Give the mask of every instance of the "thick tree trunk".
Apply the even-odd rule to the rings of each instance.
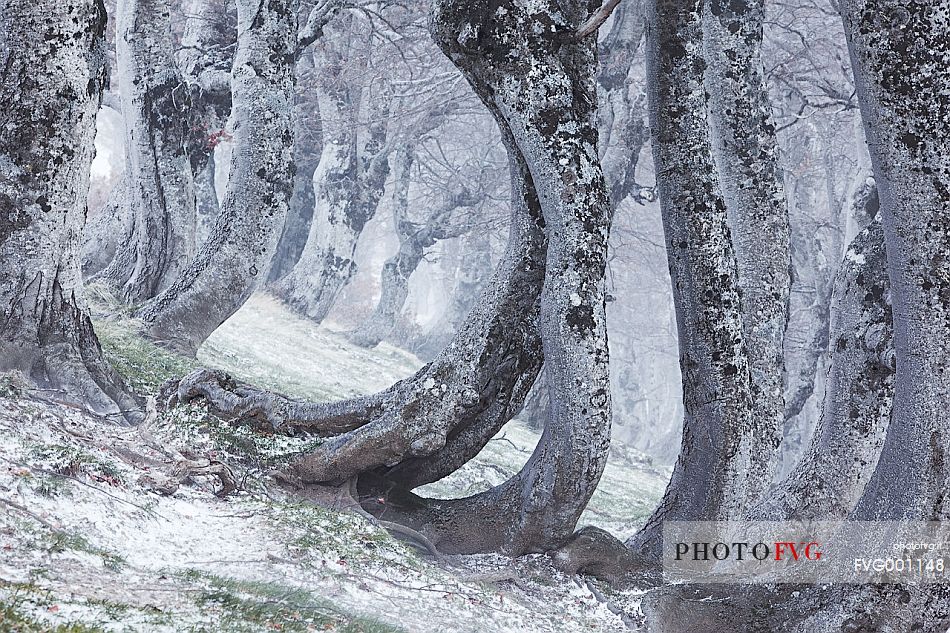
[[[829,519],[846,517],[855,507],[875,469],[890,417],[893,397],[894,367],[893,331],[883,227],[878,219],[854,239],[837,276],[831,314],[832,361],[826,384],[823,412],[809,449],[785,481],[775,487],[777,491],[758,513],[762,517],[778,520],[793,519]]]
[[[549,549],[569,537],[602,474],[609,444],[610,411],[604,277],[611,214],[606,184],[598,161],[594,41],[551,46],[557,39],[569,36],[587,13],[578,1],[561,9],[548,3],[525,8],[516,2],[502,2],[502,12],[495,2],[473,3],[451,0],[437,4],[434,26],[435,39],[454,63],[461,68],[509,136],[508,150],[514,156],[521,156],[536,190],[550,240],[539,322],[551,393],[552,415],[534,453],[518,476],[485,493],[457,501],[433,502],[415,513],[415,523],[447,551],[505,551],[516,553]]]
[[[81,302],[81,280],[78,256],[94,142],[96,116],[105,79],[104,31],[107,18],[102,3],[94,0],[39,0],[29,3],[7,0],[0,1],[0,54],[4,71],[0,85],[5,106],[0,112],[0,156],[5,176],[0,183],[0,371],[18,371],[41,389],[50,391],[47,398],[81,404],[116,421],[137,419],[138,404],[103,358],[91,322]]]
[[[268,1],[239,0],[237,4],[239,40],[232,73],[232,98],[236,126],[228,189],[219,215],[207,241],[192,263],[174,283],[139,312],[148,337],[184,353],[194,354],[198,347],[219,325],[236,311],[257,287],[268,266],[289,204],[294,170],[292,160],[293,129],[294,66],[297,48],[297,0]]]
[[[655,0],[648,35],[648,80],[654,153],[678,327],[685,410],[682,448],[667,491],[645,527],[628,542],[633,551],[649,560],[659,556],[662,521],[740,519],[747,503],[768,485],[767,474],[753,468],[759,451],[773,451],[773,439],[758,437],[752,397],[751,369],[746,350],[737,265],[715,164],[706,110],[703,68],[702,0]]]
[[[324,320],[341,292],[356,272],[355,250],[362,231],[375,214],[382,198],[390,169],[388,155],[389,102],[383,95],[376,98],[370,118],[371,123],[365,131],[365,140],[360,146],[358,136],[359,116],[363,90],[346,86],[341,76],[350,61],[339,52],[331,54],[327,51],[321,76],[318,101],[322,119],[323,151],[315,173],[316,203],[307,240],[298,260],[290,272],[273,287],[273,291],[295,311],[318,323]]]
[[[597,78],[599,84],[601,161],[609,189],[611,205],[615,210],[624,199],[639,192],[636,175],[640,152],[649,139],[649,132],[646,122],[645,101],[640,93],[631,95],[630,74],[631,65],[643,38],[645,23],[643,4],[645,0],[629,0],[620,4],[615,11],[612,29],[599,46],[599,70]]]
[[[760,439],[750,467],[762,474],[764,480],[773,473],[784,426],[784,335],[788,321],[791,274],[789,214],[778,161],[778,147],[761,57],[764,13],[763,0],[740,2],[710,0],[703,3],[703,38],[706,62],[706,87],[709,93],[710,122],[718,172],[727,209],[738,267],[743,313],[743,331],[751,366],[754,432]]]
[[[950,101],[946,88],[950,79],[950,21],[945,0],[924,0],[912,3],[895,0],[842,0],[841,6],[874,173],[879,193],[887,251],[895,334],[896,376],[892,418],[878,465],[856,512],[859,518],[941,520],[948,517],[948,442],[950,438],[950,363],[947,355],[950,348],[950,174]]]
[[[596,486],[605,463],[609,440],[610,402],[604,304],[604,278],[610,210],[606,187],[598,162],[593,42],[572,43],[573,31],[587,13],[575,5],[567,15],[547,3],[532,12],[512,0],[496,15],[494,3],[440,3],[434,23],[436,39],[467,76],[498,121],[512,164],[514,211],[509,249],[492,285],[456,338],[437,360],[379,397],[363,399],[368,424],[325,443],[291,467],[284,475],[297,481],[319,483],[357,476],[368,507],[421,529],[442,550],[451,552],[506,551],[517,553],[547,549],[568,537]],[[538,329],[551,373],[552,417],[534,454],[519,476],[482,495],[454,501],[426,501],[403,491],[445,477],[474,456],[519,408],[541,365]],[[221,382],[220,377],[196,374],[179,384],[179,398],[206,395],[218,410],[276,420],[293,405],[274,396]],[[559,242],[545,252],[545,231]],[[551,272],[541,289],[545,269]]]
[[[116,181],[105,204],[83,228],[83,238],[80,253],[81,268],[84,278],[94,277],[98,273],[108,267],[121,251],[127,255],[128,251],[122,247],[132,241],[132,218],[129,213],[126,201],[128,197],[126,176],[124,171]]]
[[[304,85],[298,91],[296,108],[297,126],[295,133],[294,158],[296,170],[289,211],[268,274],[268,282],[272,284],[290,272],[299,259],[306,243],[316,204],[314,181],[314,176],[322,154],[322,134],[318,99],[312,98],[310,84],[313,80],[312,57],[306,55],[298,63],[298,77]]]
[[[393,196],[394,222],[399,242],[398,252],[385,262],[381,274],[381,295],[372,313],[360,327],[348,336],[352,342],[363,347],[373,347],[379,344],[392,330],[409,294],[409,280],[429,249],[441,240],[457,237],[467,230],[467,225],[456,221],[453,227],[452,216],[459,209],[472,206],[478,203],[478,198],[463,187],[450,192],[448,198],[431,210],[421,223],[412,222],[409,217],[409,189],[415,150],[414,143],[408,143],[395,152],[393,159],[395,166],[395,188]]]
[[[121,289],[122,298],[131,303],[139,303],[152,297],[169,286],[192,260],[195,250],[196,220],[194,188],[185,147],[188,131],[189,92],[175,63],[168,3],[162,0],[119,0],[116,20],[117,72],[126,130],[126,195],[121,198],[132,223],[131,239],[119,248],[111,264],[97,276]]]

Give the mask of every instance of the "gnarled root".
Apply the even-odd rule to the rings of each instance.
[[[263,390],[235,380],[225,372],[200,368],[177,381],[172,381],[163,386],[160,399],[168,408],[200,398],[204,398],[216,414],[227,419],[240,420],[251,420],[274,431],[291,434],[297,431],[304,431],[317,435],[337,435],[357,428],[368,423],[382,408],[389,392],[332,403],[313,403],[291,399],[283,395]]]

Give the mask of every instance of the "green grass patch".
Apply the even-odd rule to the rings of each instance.
[[[239,580],[190,569],[180,574],[182,578],[201,587],[195,598],[195,603],[203,615],[213,617],[215,625],[195,625],[189,630],[195,632],[227,631],[236,633],[275,630],[293,633],[302,633],[315,630],[330,630],[348,633],[400,633],[400,629],[374,619],[346,613],[333,606],[330,602],[302,589],[271,582]]]

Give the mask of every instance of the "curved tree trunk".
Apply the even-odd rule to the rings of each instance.
[[[392,330],[409,294],[409,280],[429,249],[441,240],[457,237],[466,231],[467,227],[464,223],[452,225],[452,215],[459,209],[475,205],[479,200],[464,187],[450,193],[449,197],[427,215],[421,223],[412,222],[409,217],[409,189],[415,150],[414,143],[408,143],[395,152],[393,161],[395,165],[395,190],[393,196],[394,222],[399,242],[398,252],[385,262],[381,274],[381,295],[371,315],[348,337],[352,342],[363,347],[373,347],[379,344]]]
[[[760,483],[767,483],[773,472],[784,427],[784,334],[787,327],[791,281],[790,236],[789,215],[778,159],[778,147],[761,56],[764,13],[763,0],[732,2],[725,0],[710,0],[703,3],[703,39],[706,62],[706,87],[709,93],[710,122],[717,168],[728,213],[733,244],[738,265],[743,314],[743,332],[751,367],[754,433],[760,438],[750,467],[763,474]]]
[[[895,0],[842,0],[841,6],[874,173],[879,193],[888,258],[888,269],[893,307],[896,375],[892,418],[876,470],[856,511],[859,518],[941,520],[948,517],[948,442],[950,438],[950,351],[950,173],[950,101],[945,90],[950,80],[950,23],[945,0],[924,0],[912,3]]]
[[[126,195],[121,197],[125,211],[132,219],[131,239],[119,247],[111,264],[96,277],[121,288],[121,296],[130,303],[138,303],[152,297],[169,286],[187,266],[195,252],[196,219],[194,187],[185,146],[188,131],[189,92],[175,63],[168,3],[163,0],[118,0],[116,21],[117,71],[126,131]]]
[[[287,275],[273,286],[273,292],[295,311],[318,323],[324,320],[344,287],[349,283],[357,269],[355,254],[358,240],[367,223],[374,217],[383,195],[390,169],[388,155],[389,100],[382,96],[376,98],[364,142],[359,146],[358,131],[363,90],[346,86],[340,76],[359,70],[347,67],[355,64],[338,51],[331,54],[328,50],[321,73],[318,100],[322,119],[323,151],[314,176],[316,203],[307,240],[297,262]]]
[[[305,85],[298,89],[294,154],[294,163],[296,167],[293,192],[288,213],[268,275],[268,283],[272,284],[290,272],[299,259],[306,243],[316,204],[314,181],[314,176],[322,155],[322,132],[318,99],[310,97],[311,88],[309,84],[313,81],[312,57],[308,54],[298,62],[298,78]]]
[[[495,12],[491,2],[439,4],[435,21],[436,39],[463,70],[498,121],[512,164],[514,211],[509,251],[492,285],[470,316],[467,325],[438,359],[382,396],[363,399],[369,423],[327,442],[289,468],[284,475],[305,484],[359,477],[361,491],[372,499],[387,498],[381,507],[368,506],[423,530],[444,552],[505,551],[517,553],[547,549],[568,537],[600,478],[608,450],[610,407],[606,332],[604,320],[604,277],[611,208],[597,156],[593,42],[571,43],[573,29],[587,14],[575,5],[567,15],[547,3],[534,12],[507,1],[499,20],[485,20]],[[423,500],[403,491],[445,477],[477,453],[519,408],[540,367],[539,330],[551,371],[552,417],[533,456],[519,475],[494,490],[466,499],[443,502]],[[274,420],[297,405],[268,394],[221,382],[221,377],[196,374],[179,384],[179,398],[206,395],[217,409]],[[559,241],[545,252],[544,230]],[[541,290],[544,268],[551,272]],[[457,32],[470,34],[459,42]]]
[[[6,176],[0,183],[0,371],[19,371],[40,388],[51,391],[49,398],[83,404],[97,414],[111,416],[117,421],[137,419],[138,402],[127,393],[121,380],[104,360],[91,323],[81,301],[81,280],[78,257],[94,143],[96,116],[105,79],[104,31],[107,18],[102,3],[94,0],[39,0],[28,3],[6,0],[0,1],[0,54],[4,71],[0,85],[5,106],[0,112],[0,156]]]
[[[826,385],[824,407],[810,447],[795,468],[760,511],[760,516],[775,520],[844,518],[853,510],[874,471],[890,418],[893,395],[894,367],[893,331],[883,227],[878,219],[854,239],[837,276],[832,309],[832,361]]]
[[[767,474],[753,469],[758,451],[772,451],[772,438],[757,438],[751,383],[751,370],[746,351],[737,265],[715,164],[707,116],[703,81],[702,0],[656,0],[650,19],[647,60],[653,146],[678,328],[685,411],[682,447],[670,483],[659,506],[642,530],[627,543],[635,552],[649,560],[659,557],[662,521],[739,519],[748,501],[768,484]]]
[[[293,168],[292,158],[293,130],[294,65],[297,48],[297,0],[239,0],[237,4],[239,40],[232,73],[232,98],[236,127],[228,190],[210,236],[195,259],[174,284],[138,312],[149,337],[171,348],[193,355],[199,346],[218,326],[238,309],[256,288],[267,267],[287,211],[292,188]]]

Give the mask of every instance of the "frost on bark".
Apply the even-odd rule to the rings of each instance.
[[[891,415],[895,366],[894,362],[893,331],[883,227],[879,218],[854,239],[837,276],[831,310],[832,317],[831,332],[832,354],[822,414],[810,446],[790,475],[776,487],[776,492],[761,510],[761,516],[776,520],[844,518],[853,510],[874,471]]]
[[[322,64],[318,100],[322,120],[323,150],[313,178],[316,189],[316,202],[307,240],[297,262],[287,275],[273,286],[272,291],[295,311],[319,323],[326,317],[340,293],[356,272],[355,250],[362,231],[375,214],[382,198],[389,173],[389,96],[374,95],[372,111],[367,115],[370,121],[364,134],[359,134],[360,111],[364,90],[350,85],[344,78],[354,71],[346,66],[353,64],[341,51],[327,51]]]
[[[599,45],[599,71],[597,77],[600,96],[600,139],[601,161],[609,189],[611,205],[615,210],[623,200],[632,195],[638,195],[640,188],[636,180],[636,171],[641,150],[649,139],[649,130],[646,123],[645,100],[639,92],[633,94],[630,78],[630,69],[643,37],[645,24],[643,4],[645,0],[628,0],[619,5],[613,15],[613,24],[611,30]]]
[[[753,468],[758,451],[772,451],[772,439],[758,437],[753,405],[751,369],[746,350],[737,266],[714,158],[705,99],[701,0],[657,0],[651,15],[647,55],[653,147],[678,327],[685,410],[683,441],[670,483],[660,504],[643,529],[628,542],[633,551],[649,560],[658,557],[663,520],[711,520],[740,519],[747,504],[768,485],[767,474]]]
[[[573,42],[573,32],[587,13],[574,4],[567,13],[546,2],[461,2],[457,0],[438,4],[434,21],[435,38],[456,65],[462,69],[498,122],[511,163],[514,213],[508,250],[491,284],[452,343],[429,366],[384,393],[346,405],[354,430],[332,439],[298,461],[283,476],[303,484],[358,478],[358,488],[368,509],[421,530],[443,552],[507,551],[517,553],[547,549],[567,539],[595,488],[605,463],[609,441],[610,404],[604,302],[604,278],[610,210],[606,187],[598,161],[593,41]],[[540,368],[541,347],[550,369],[552,413],[538,447],[520,474],[486,493],[454,501],[424,500],[405,491],[448,475],[474,456],[519,409]],[[179,384],[179,400],[204,395],[217,410],[287,423],[283,411],[302,411],[299,404],[207,374],[193,374]]]
[[[892,416],[878,465],[856,512],[859,518],[940,520],[947,519],[948,445],[950,438],[950,361],[950,159],[950,11],[945,0],[843,0],[841,6],[880,204],[887,249],[895,334],[896,377]]]
[[[372,313],[360,327],[348,336],[352,342],[363,347],[373,347],[379,344],[392,330],[409,294],[409,279],[423,259],[428,249],[440,241],[457,237],[468,230],[468,226],[456,219],[460,209],[468,208],[470,213],[474,212],[473,208],[481,200],[463,186],[451,190],[447,198],[434,208],[419,222],[413,222],[409,216],[409,190],[415,151],[414,143],[410,142],[396,151],[393,158],[395,177],[395,188],[393,196],[394,222],[399,244],[398,252],[385,262],[381,275],[381,295]]]
[[[314,81],[314,74],[312,56],[307,54],[297,63],[298,81],[303,85],[298,88],[294,152],[295,176],[289,211],[268,274],[268,281],[271,285],[290,272],[299,259],[306,242],[315,207],[314,175],[322,154],[322,134],[318,99],[313,97],[310,83]]]
[[[410,511],[394,510],[448,551],[507,551],[515,554],[548,549],[568,538],[595,488],[604,467],[609,443],[610,411],[604,277],[611,214],[606,184],[599,164],[596,127],[595,46],[593,41],[571,42],[575,28],[588,15],[581,3],[518,2],[465,2],[450,0],[437,3],[433,26],[435,40],[454,63],[462,69],[503,130],[509,154],[523,162],[536,191],[549,240],[545,277],[538,320],[551,391],[552,413],[536,449],[521,472],[506,483],[474,497],[451,501],[428,501],[407,497],[400,501],[415,505]]]
[[[743,332],[751,369],[754,432],[760,439],[750,467],[769,478],[774,469],[784,426],[784,334],[787,327],[791,281],[790,235],[789,214],[778,159],[778,146],[761,54],[763,36],[764,0],[709,0],[703,3],[703,41],[705,52],[706,81],[714,152],[738,265],[743,314]]]
[[[105,79],[104,31],[107,18],[102,3],[94,0],[40,0],[28,3],[4,0],[0,4],[0,54],[4,71],[0,84],[5,102],[0,112],[0,164],[5,177],[0,183],[0,371],[18,371],[45,392],[44,397],[79,404],[117,421],[139,418],[137,401],[127,393],[121,380],[104,360],[90,320],[82,304],[78,251],[85,211],[95,131],[95,120]]]
[[[194,187],[186,149],[190,103],[189,92],[175,63],[168,3],[163,0],[118,0],[116,26],[117,75],[125,125],[126,171],[122,178],[124,187],[119,191],[120,211],[131,217],[131,236],[117,248],[111,263],[95,277],[119,288],[121,296],[130,303],[141,303],[168,287],[187,266],[195,252],[196,219]]]
[[[228,188],[218,217],[206,242],[191,264],[172,285],[139,311],[147,336],[171,348],[190,354],[225,320],[237,310],[257,287],[269,263],[288,207],[294,170],[292,161],[294,76],[297,46],[297,0],[239,0],[237,4],[239,37],[231,78],[233,112],[236,122]]]

